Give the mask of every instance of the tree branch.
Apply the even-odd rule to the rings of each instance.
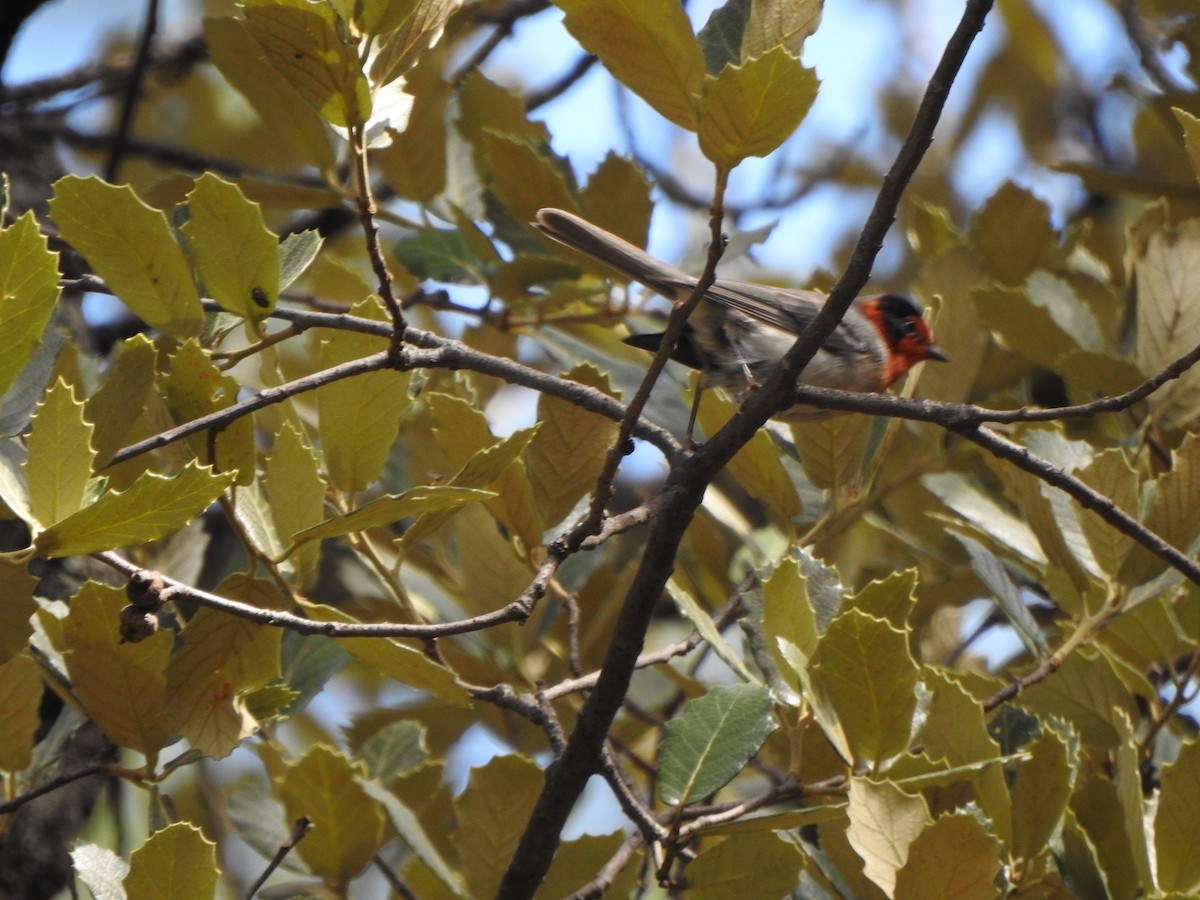
[[[900,154],[886,178],[848,267],[822,311],[789,351],[780,370],[763,389],[752,395],[729,424],[691,456],[673,468],[664,487],[664,512],[651,523],[645,554],[623,602],[596,686],[586,701],[563,755],[547,769],[545,784],[496,896],[501,900],[532,897],[550,866],[565,822],[589,777],[597,770],[607,732],[624,699],[654,607],[675,564],[675,558],[684,533],[702,499],[706,485],[770,415],[785,407],[797,375],[837,324],[868,277],[871,265],[895,214],[901,195],[931,139],[947,94],[971,44],[992,5],[990,0],[968,0],[963,16],[939,63]]]

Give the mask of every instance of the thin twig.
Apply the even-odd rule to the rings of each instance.
[[[612,883],[633,857],[644,846],[645,840],[639,832],[627,839],[608,861],[602,866],[593,879],[574,893],[568,896],[565,900],[599,900],[612,885]]]
[[[296,845],[313,828],[313,821],[307,816],[301,816],[295,822],[290,837],[280,845],[275,854],[264,870],[243,896],[245,900],[251,900],[258,891]]]
[[[0,815],[6,815],[14,812],[26,804],[42,796],[81,779],[97,775],[102,775],[124,770],[112,763],[105,763],[101,762],[90,765],[76,771],[60,775],[22,794],[0,804]]]
[[[140,100],[145,76],[158,23],[159,0],[146,0],[146,16],[128,81],[117,126],[112,136],[107,164],[104,173],[104,180],[110,183],[116,182],[125,153],[135,113]]]
[[[379,637],[429,639],[478,631],[511,622],[524,622],[531,611],[517,602],[510,603],[498,610],[468,619],[438,624],[320,622],[285,612],[253,606],[203,591],[163,575],[162,580],[169,590],[171,600],[184,600],[264,625],[283,628],[302,634],[317,634],[340,638]],[[150,577],[150,573],[112,552],[96,553],[96,558],[128,576]]]

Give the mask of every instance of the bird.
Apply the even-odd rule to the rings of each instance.
[[[702,391],[716,385],[737,391],[741,399],[769,377],[797,338],[818,313],[827,298],[816,291],[784,288],[756,283],[717,279],[707,290],[689,320],[670,358],[701,372],[686,434],[690,445]],[[857,392],[882,392],[917,364],[926,360],[949,361],[949,357],[939,348],[918,304],[906,295],[882,292],[857,298],[839,324],[799,375],[799,384]],[[574,213],[547,207],[537,212],[532,226],[546,236],[589,257],[677,303],[688,299],[699,280]],[[631,346],[653,352],[659,349],[665,333],[633,334],[623,340]],[[800,403],[775,415],[776,419],[797,421],[829,414]]]

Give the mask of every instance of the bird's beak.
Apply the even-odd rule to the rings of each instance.
[[[938,361],[948,362],[951,358],[936,345],[932,344],[927,347],[925,352],[926,358]]]

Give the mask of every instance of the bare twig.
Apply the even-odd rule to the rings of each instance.
[[[112,136],[108,159],[104,173],[104,180],[111,183],[116,182],[124,156],[134,117],[140,98],[154,39],[158,26],[159,0],[146,0],[146,15],[126,89],[117,126]]]
[[[368,623],[321,622],[281,611],[261,608],[202,591],[164,575],[160,576],[171,593],[171,600],[185,600],[264,625],[285,628],[301,634],[319,634],[338,638],[369,637],[413,638],[429,639],[477,631],[511,622],[524,622],[531,610],[517,602],[510,603],[498,610],[468,619],[438,624]],[[150,573],[112,552],[96,554],[98,559],[128,576],[150,577]]]
[[[28,791],[7,801],[0,803],[0,815],[6,815],[14,812],[30,802],[78,780],[96,775],[110,774],[124,770],[112,763],[101,762],[90,765],[76,771],[59,775]]]
[[[295,822],[289,838],[280,845],[275,854],[264,870],[243,896],[245,900],[251,900],[258,891],[291,851],[305,836],[313,827],[313,821],[307,816],[301,816]]]

